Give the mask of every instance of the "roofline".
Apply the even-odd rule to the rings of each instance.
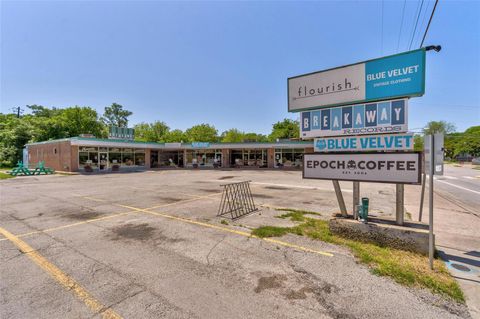
[[[270,142],[233,142],[229,143],[219,142],[205,142],[210,144],[206,147],[193,147],[191,143],[169,143],[147,142],[125,140],[107,139],[76,137],[68,138],[29,143],[25,146],[41,145],[69,141],[73,145],[91,145],[119,147],[136,147],[158,149],[208,149],[223,148],[227,147],[232,148],[238,147],[243,148],[253,147],[251,148],[266,147],[276,147],[313,146],[313,141],[292,141]]]

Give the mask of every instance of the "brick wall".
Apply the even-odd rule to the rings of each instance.
[[[45,161],[45,166],[55,169],[57,171],[72,171],[75,167],[72,166],[72,147],[69,141],[63,141],[59,142],[54,142],[46,144],[29,145],[28,147],[29,163],[30,167],[35,167],[39,161]],[[78,154],[78,150],[77,151],[76,160],[78,163]],[[78,164],[77,162],[76,169],[78,169]]]

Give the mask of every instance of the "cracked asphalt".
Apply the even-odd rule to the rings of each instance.
[[[466,307],[443,299],[426,291],[403,287],[386,278],[372,275],[366,267],[359,265],[345,248],[289,234],[275,242],[249,237],[250,228],[268,224],[286,225],[290,222],[274,217],[279,214],[273,207],[301,208],[319,212],[326,218],[337,210],[331,183],[323,181],[301,180],[301,172],[259,171],[203,171],[169,170],[125,174],[21,177],[0,182],[1,194],[0,227],[33,248],[34,252],[88,292],[87,297],[70,286],[61,286],[62,276],[53,277],[51,268],[38,266],[30,252],[22,251],[13,240],[0,235],[0,318],[107,318],[110,311],[121,318],[392,318],[469,318]],[[250,179],[256,204],[261,207],[258,212],[226,225],[216,215],[220,200],[221,184]],[[381,184],[363,190],[384,199],[372,203],[372,210],[388,215],[394,208],[393,187]],[[351,195],[348,184],[343,184],[346,198]],[[92,307],[91,300],[98,302],[99,308]]]

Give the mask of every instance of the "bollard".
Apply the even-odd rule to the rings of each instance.
[[[368,216],[369,202],[369,198],[365,197],[363,197],[362,200],[362,219],[364,223],[367,223],[368,221]]]

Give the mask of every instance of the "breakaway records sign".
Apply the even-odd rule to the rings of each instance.
[[[302,112],[301,114],[300,133],[300,138],[306,138],[332,136],[360,135],[369,134],[398,133],[408,132],[408,121],[407,99],[396,100],[372,103],[329,108],[319,110]]]
[[[337,154],[304,154],[303,178],[308,179],[323,179],[334,180],[357,181],[411,184],[420,184],[421,164],[421,153],[409,152],[411,153],[359,153]]]

